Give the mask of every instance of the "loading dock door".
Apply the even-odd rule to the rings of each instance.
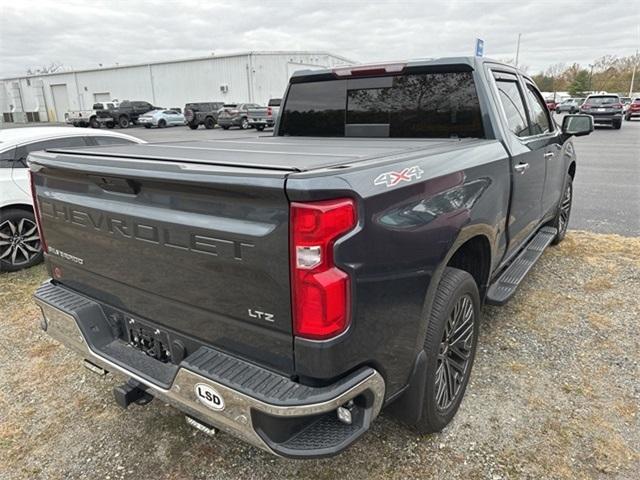
[[[53,100],[55,112],[56,121],[60,122],[64,122],[64,115],[69,109],[69,105],[67,89],[67,84],[58,84],[56,85],[51,85],[51,89]]]

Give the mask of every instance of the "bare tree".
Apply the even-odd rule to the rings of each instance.
[[[28,68],[26,72],[28,76],[46,74],[59,72],[64,70],[64,64],[57,62],[51,62],[47,65],[44,65],[36,67],[32,67]]]

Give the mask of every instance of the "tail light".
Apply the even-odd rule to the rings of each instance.
[[[43,251],[48,253],[48,249],[43,233],[41,222],[41,218],[39,206],[37,198],[36,191],[34,176],[33,172],[29,169],[30,185],[31,191],[35,218],[38,231]]]
[[[616,103],[618,104],[614,104],[613,103],[612,108],[619,109],[623,108],[623,105],[620,103]]]
[[[336,199],[334,200],[291,204],[291,270],[293,317],[293,329],[296,336],[312,339],[326,339],[337,335],[345,331],[350,321],[350,276],[335,265],[333,250],[336,240],[354,228],[357,222],[355,204],[352,199]]]
[[[580,107],[583,109],[585,109],[585,110],[590,108],[590,105],[588,104],[584,104]]]
[[[273,114],[272,107],[267,107],[267,116],[272,116]]]
[[[341,77],[351,77],[364,76],[379,75],[400,74],[405,68],[407,63],[386,63],[387,64],[340,67],[332,69],[334,76]]]

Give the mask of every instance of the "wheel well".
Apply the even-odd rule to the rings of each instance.
[[[11,209],[15,209],[22,210],[30,212],[33,212],[33,208],[32,205],[26,204],[12,204],[1,207],[0,206],[0,211],[5,211]]]
[[[491,259],[491,250],[489,241],[485,236],[479,235],[468,240],[458,248],[454,254],[450,259],[447,266],[457,268],[468,272],[475,280],[482,299],[486,290],[490,271]]]
[[[568,172],[572,179],[572,180],[575,178],[576,164],[575,162],[572,162],[570,165]]]

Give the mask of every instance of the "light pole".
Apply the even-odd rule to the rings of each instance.
[[[516,69],[518,66],[519,58],[519,54],[521,37],[521,33],[519,33],[518,36],[516,53],[515,64]]]
[[[593,93],[592,87],[592,83],[593,71],[594,66],[593,64],[589,64],[590,70],[589,85],[589,89],[590,93]]]

